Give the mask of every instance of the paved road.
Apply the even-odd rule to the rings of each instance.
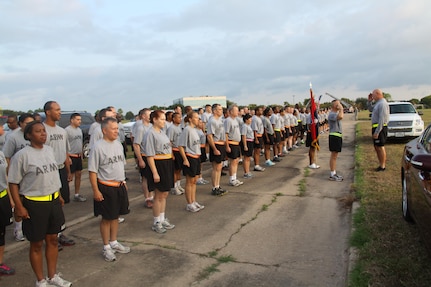
[[[193,214],[185,211],[185,200],[183,196],[168,196],[167,216],[177,227],[162,236],[151,231],[152,217],[151,211],[143,207],[144,199],[140,191],[138,175],[131,160],[127,163],[127,171],[131,212],[120,226],[119,240],[133,247],[130,254],[118,254],[116,262],[109,263],[104,261],[101,254],[102,246],[99,231],[99,219],[92,216],[92,200],[82,203],[72,202],[64,207],[68,228],[65,233],[76,240],[77,244],[72,247],[66,247],[59,254],[58,270],[76,286],[279,286],[346,286],[349,253],[348,242],[351,226],[351,212],[343,203],[343,199],[348,197],[353,180],[355,123],[352,115],[346,115],[343,125],[344,133],[344,145],[338,161],[338,169],[345,179],[342,183],[329,181],[329,152],[327,146],[327,133],[321,136],[321,150],[317,156],[321,169],[307,171],[308,159],[308,149],[303,146],[287,155],[282,162],[262,173],[255,173],[255,178],[246,180],[243,186],[229,188],[229,194],[222,197],[211,197],[209,186],[198,186],[198,201],[206,206],[201,212]],[[12,225],[7,230],[5,261],[18,270],[15,276],[0,277],[0,286],[34,286],[35,279],[28,260],[28,243],[12,241]],[[83,194],[91,198],[91,190],[85,172],[83,188]],[[204,176],[209,180],[209,163],[204,164]],[[222,177],[222,182],[227,188],[228,177]]]

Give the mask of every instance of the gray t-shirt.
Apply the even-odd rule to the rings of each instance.
[[[113,180],[114,181],[125,181],[125,169],[124,167],[126,163],[121,143],[117,140],[111,142],[101,139],[95,143],[94,148],[90,150],[90,155],[88,161],[88,171],[93,172],[97,174],[98,179],[105,181]]]
[[[221,117],[217,119],[214,116],[210,118],[208,123],[207,126],[207,134],[212,134],[214,142],[223,141],[225,141],[225,131],[222,118]]]
[[[5,133],[2,135],[0,135],[0,151],[2,150],[5,143],[6,137],[5,138]]]
[[[170,141],[166,134],[162,131],[158,132],[152,126],[144,136],[144,151],[147,157],[152,156],[164,154],[172,154],[172,150]]]
[[[78,127],[73,127],[70,125],[65,128],[65,130],[67,134],[70,147],[69,149],[69,153],[72,154],[80,154],[82,153],[83,143],[83,135],[82,130]]]
[[[329,133],[333,132],[337,132],[342,133],[342,128],[341,121],[337,119],[338,115],[338,112],[335,112],[331,111],[328,116],[329,129]]]
[[[225,119],[224,124],[225,132],[228,136],[228,140],[240,142],[238,141],[241,141],[241,136],[240,127],[238,121],[234,118],[229,117]]]
[[[178,142],[178,146],[180,146],[184,147],[186,153],[194,154],[195,155],[199,155],[201,154],[200,145],[201,141],[198,132],[199,131],[195,128],[190,127],[190,125],[187,125],[184,129],[179,137]]]
[[[47,134],[47,139],[45,143],[47,145],[51,146],[54,152],[55,158],[57,162],[58,165],[63,164],[65,163],[68,150],[70,149],[66,131],[62,128],[56,125],[53,128],[45,123],[44,124]]]
[[[94,148],[95,143],[100,140],[103,139],[103,135],[101,127],[101,124],[96,122],[97,123],[93,123],[94,126],[93,127],[92,133],[90,135],[90,151],[93,147]]]
[[[7,163],[4,153],[0,151],[0,192],[6,189],[7,187],[7,179],[6,175]]]
[[[135,124],[136,127],[134,137],[134,144],[139,144],[141,153],[143,153],[144,147],[144,138],[146,133],[152,126],[152,124],[150,124],[146,125],[141,122],[141,124]]]
[[[44,145],[42,149],[35,148],[31,146],[27,146],[14,155],[14,156],[11,160],[8,177],[9,183],[19,184],[19,192],[21,195],[36,196],[43,196],[52,194],[60,189],[61,185],[58,169],[58,163],[54,155],[54,151],[50,146]]]
[[[375,103],[374,106],[369,102],[367,104],[369,105],[369,109],[372,113],[371,120],[372,124],[378,124],[378,126],[374,132],[376,134],[380,133],[380,132],[383,128],[384,125],[388,123],[389,119],[389,106],[386,100],[387,99],[382,98]]]
[[[245,135],[247,140],[254,140],[254,132],[252,128],[251,129],[251,125],[245,124],[244,124],[241,129],[241,135]]]
[[[119,132],[118,135],[118,139],[121,143],[125,142],[125,134],[124,125],[120,122],[118,122],[118,128]]]
[[[274,131],[271,123],[269,118],[264,116],[262,116],[262,120],[264,129],[265,129],[267,134],[273,135],[274,133]]]
[[[176,148],[179,146],[179,142],[178,141],[180,136],[183,131],[180,125],[177,125],[173,124],[168,128],[167,133],[166,133],[172,144],[172,147]]]
[[[198,129],[198,133],[200,138],[200,143],[201,145],[205,145],[206,143],[206,136],[204,132],[200,129]]]
[[[251,124],[252,130],[258,132],[256,133],[262,135],[264,133],[264,129],[263,124],[261,117],[259,117],[255,115],[253,115],[252,118],[252,122]]]
[[[24,148],[25,146],[29,146],[30,142],[29,141],[24,139],[24,134],[20,128],[19,128],[15,130],[7,137],[7,139],[3,148],[3,152],[6,158],[10,158],[20,150]]]

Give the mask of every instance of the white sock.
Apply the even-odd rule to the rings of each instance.
[[[74,195],[76,196],[74,197],[79,197],[79,193],[78,193]]]
[[[110,241],[109,244],[111,247],[118,243],[117,240],[113,240],[115,241]]]
[[[163,212],[162,214],[161,212],[159,216],[160,222],[164,222],[165,220],[165,213]]]
[[[159,217],[153,217],[153,223],[154,225],[159,222],[160,222]]]
[[[234,177],[235,176],[230,176],[230,182],[233,182],[235,180]]]
[[[232,175],[233,180],[235,181],[237,178],[237,177],[236,173]]]
[[[104,250],[111,249],[112,249],[110,244],[104,245],[104,249],[103,247]]]
[[[335,169],[334,171],[331,171],[331,176],[334,176],[336,173]]]
[[[17,231],[22,230],[22,221],[18,221],[20,222],[15,222],[15,229],[13,230]]]

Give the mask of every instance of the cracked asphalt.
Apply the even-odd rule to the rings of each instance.
[[[117,261],[109,263],[104,261],[101,253],[102,247],[99,230],[99,218],[93,217],[93,207],[87,171],[83,173],[82,194],[90,199],[83,203],[72,202],[64,207],[68,228],[64,233],[78,242],[75,246],[65,247],[59,254],[58,269],[66,280],[73,281],[73,286],[278,286],[346,286],[349,260],[348,240],[351,228],[351,209],[343,203],[350,197],[354,173],[355,122],[352,114],[346,114],[343,123],[343,149],[337,161],[338,173],[345,177],[343,182],[329,182],[329,157],[327,133],[320,136],[321,150],[317,156],[321,169],[305,171],[308,164],[308,149],[302,146],[285,157],[281,162],[261,173],[255,172],[253,179],[245,179],[242,187],[228,187],[229,193],[222,197],[210,196],[210,185],[197,186],[197,200],[206,206],[204,210],[193,214],[185,210],[186,202],[183,196],[169,196],[166,215],[177,227],[162,235],[151,231],[152,211],[143,207],[144,198],[141,192],[138,175],[133,160],[128,160],[127,171],[131,213],[125,216],[125,222],[120,225],[118,240],[132,247],[131,254],[117,254]],[[13,226],[8,226],[6,236],[7,240],[4,261],[16,269],[16,275],[0,277],[0,286],[34,286],[35,278],[28,259],[29,242],[13,242]],[[210,176],[209,163],[204,163],[204,175],[207,180]],[[305,184],[305,192],[300,196],[299,183],[302,179]],[[227,188],[228,176],[222,178],[222,186]],[[238,175],[244,175],[240,165]]]

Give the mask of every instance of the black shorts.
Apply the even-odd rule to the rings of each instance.
[[[341,152],[342,148],[342,137],[333,135],[329,135],[329,150],[332,152]]]
[[[142,156],[142,158],[145,164],[145,167],[143,168],[139,168],[139,172],[142,178],[143,177],[148,178],[148,169],[149,169],[147,160],[146,156]]]
[[[65,204],[70,202],[70,194],[68,177],[67,173],[66,168],[61,168],[63,169],[59,169],[61,184],[60,192]]]
[[[183,159],[179,151],[173,151],[174,157],[175,157],[174,162],[174,169],[177,171],[182,169],[183,167]]]
[[[100,201],[93,200],[94,212],[94,216],[101,215],[103,219],[108,220],[113,220],[118,219],[119,215],[124,215],[130,213],[129,207],[129,203],[127,189],[125,185],[123,184],[118,187],[113,187],[98,183],[98,187],[103,196],[104,200]]]
[[[307,131],[306,143],[306,147],[310,147],[312,142],[312,140],[311,131],[309,131],[308,133]],[[318,138],[318,127],[316,127],[316,138]],[[319,142],[317,139],[317,144],[319,144]]]
[[[70,169],[71,173],[75,173],[77,171],[82,171],[83,167],[82,162],[83,162],[81,157],[70,157],[72,162]]]
[[[210,162],[213,162],[220,163],[225,160],[226,156],[226,152],[225,145],[219,145],[215,144],[216,147],[220,152],[222,154],[218,155],[214,155],[214,152],[212,148],[210,148]]]
[[[255,139],[254,143],[254,147],[255,149],[259,149],[263,147],[264,146],[264,142],[263,137],[257,137],[258,142],[257,144]]]
[[[233,159],[235,159],[241,157],[241,150],[239,145],[229,144],[231,151],[230,153],[227,153],[228,158]]]
[[[255,145],[253,141],[246,141],[247,146],[248,150],[246,151],[244,150],[244,146],[245,145],[241,144],[241,151],[243,155],[247,157],[251,157],[253,155],[254,145]]]
[[[206,161],[207,159],[206,153],[206,149],[205,147],[201,147],[201,151],[200,160],[201,163]]]
[[[4,196],[5,197],[0,198],[0,226],[4,227],[9,225],[13,223],[12,206],[11,208],[10,200],[8,195]]]
[[[297,133],[297,127],[295,126],[296,127],[291,127],[292,132],[292,136],[295,136]]]
[[[44,240],[47,234],[56,234],[64,230],[65,219],[62,207],[60,202],[59,197],[51,201],[32,201],[22,196],[22,200],[23,206],[27,209],[30,219],[22,219],[22,230],[27,239],[31,242],[35,242]]]
[[[287,128],[283,131],[282,130],[283,140],[284,140],[288,138],[289,136],[289,132]]]
[[[184,165],[183,166],[183,175],[186,176],[194,177],[201,174],[200,162],[200,158],[196,158],[188,156],[187,157],[190,165],[189,167]]]
[[[276,144],[280,143],[282,139],[281,136],[281,131],[274,131],[274,143]]]
[[[155,184],[153,174],[150,168],[148,168],[148,176],[147,181],[149,190],[152,191],[156,190],[164,192],[169,192],[174,186],[174,161],[171,159],[165,159],[161,160],[154,160],[157,171],[160,177],[160,182],[156,183]]]
[[[379,134],[377,139],[374,139],[373,137],[373,142],[375,146],[384,146],[387,140],[387,135],[388,133],[387,126],[384,126]],[[372,135],[373,135],[376,128],[372,128]]]
[[[274,145],[274,135],[272,134],[267,134],[267,136],[264,136],[265,141],[265,145]]]

